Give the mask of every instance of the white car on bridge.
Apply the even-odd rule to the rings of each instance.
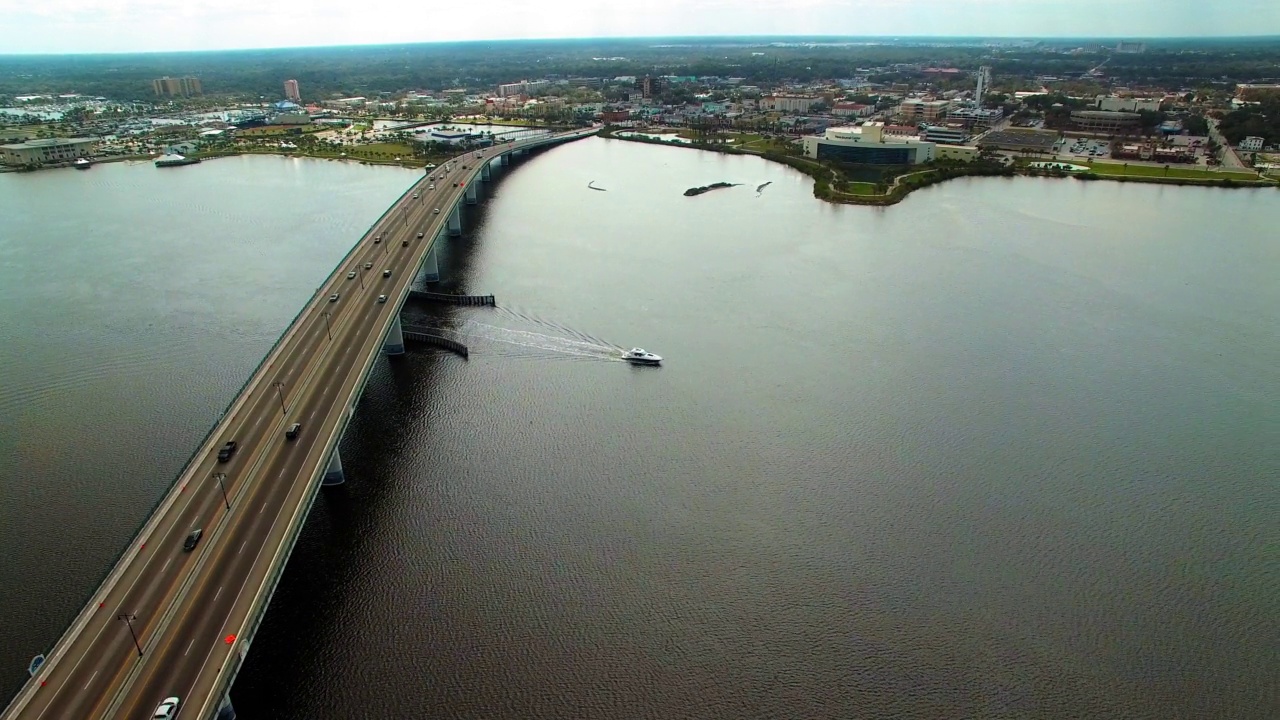
[[[152,717],[152,720],[171,720],[176,717],[177,710],[181,700],[177,697],[170,697],[163,700],[157,707]]]

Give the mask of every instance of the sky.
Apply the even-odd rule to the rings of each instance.
[[[0,0],[0,54],[178,51],[533,38],[762,35],[837,35],[1031,37],[1158,37],[1280,35],[1280,0],[642,0],[423,0],[374,3],[345,0]]]

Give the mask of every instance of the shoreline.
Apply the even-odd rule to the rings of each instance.
[[[813,160],[775,152],[744,149],[733,146],[702,146],[689,143],[680,143],[635,135],[617,135],[632,128],[605,128],[597,136],[609,139],[686,148],[733,155],[752,155],[789,166],[814,179],[813,195],[817,198],[831,203],[872,206],[889,206],[901,202],[915,190],[953,179],[964,177],[1037,177],[1066,179],[1073,178],[1080,181],[1105,180],[1123,182],[1227,188],[1280,188],[1280,182],[1259,176],[1256,180],[1229,178],[1189,178],[1098,173],[1091,167],[1088,172],[1075,173],[1046,169],[1032,168],[1024,165],[962,164],[930,167],[896,176],[885,192],[859,193],[838,189],[835,185],[841,182],[836,171]],[[869,183],[856,183],[864,187]]]

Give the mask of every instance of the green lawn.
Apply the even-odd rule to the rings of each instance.
[[[1089,162],[1093,172],[1100,175],[1143,177],[1162,177],[1204,180],[1218,180],[1227,179],[1249,181],[1258,181],[1258,175],[1252,171],[1229,170],[1210,170],[1172,165],[1167,170],[1162,166],[1141,165],[1133,164],[1126,166],[1120,163],[1106,162]]]
[[[848,182],[845,191],[849,195],[868,196],[877,194],[873,183],[859,182]]]
[[[733,147],[749,147],[761,142],[765,139],[760,134],[740,133],[727,135],[734,140]]]

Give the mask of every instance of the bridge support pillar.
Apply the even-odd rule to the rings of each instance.
[[[423,262],[421,277],[425,282],[438,282],[440,278],[437,255],[437,249],[436,244],[441,240],[437,239],[432,245]]]
[[[499,167],[508,165],[508,160],[507,158],[509,153],[503,153],[496,157],[496,162]]]
[[[481,180],[486,181],[490,181],[492,173],[491,172],[491,162],[486,162],[481,169]]]
[[[322,486],[334,486],[344,484],[345,478],[339,450],[335,448],[322,482]]]
[[[404,339],[401,322],[399,315],[397,314],[389,330],[383,346],[383,350],[386,355],[397,355],[404,354],[405,350]]]
[[[466,205],[476,205],[478,201],[478,193],[477,188],[478,186],[474,181],[466,187],[465,196]]]
[[[461,235],[461,227],[460,206],[455,204],[449,216],[447,225],[448,229],[449,236],[457,236]]]
[[[224,697],[223,702],[216,716],[216,720],[236,720],[237,716],[229,694]]]

